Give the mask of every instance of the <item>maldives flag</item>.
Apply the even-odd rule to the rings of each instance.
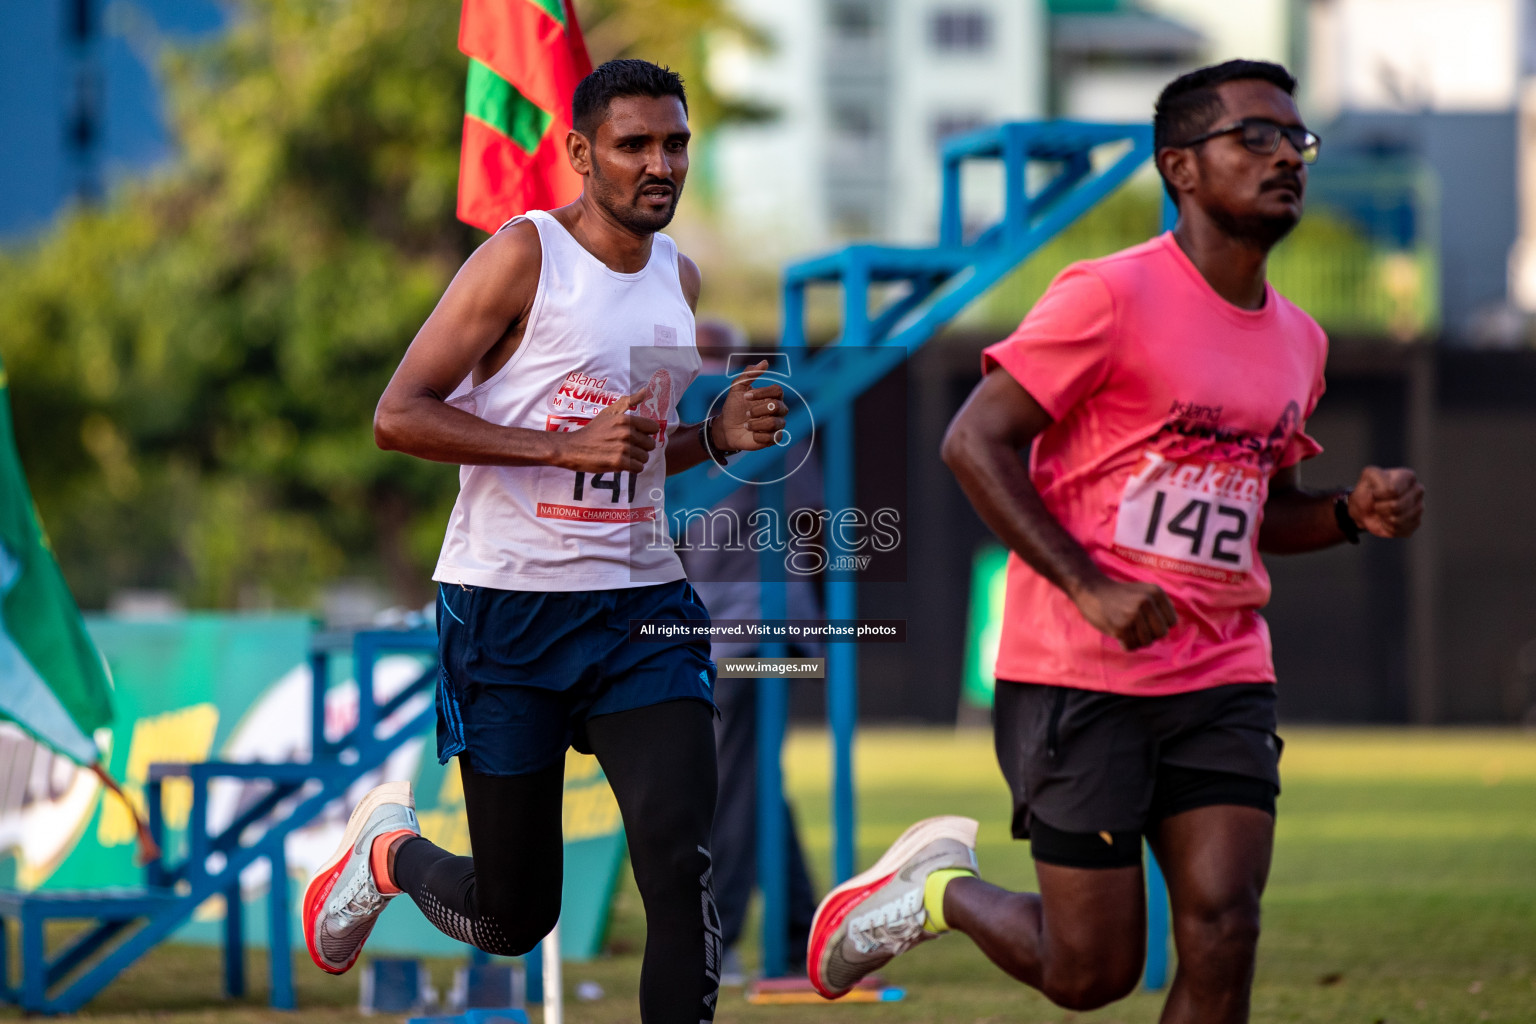
[[[570,0],[463,0],[458,48],[469,57],[457,214],[460,220],[491,233],[509,218],[531,209],[546,209],[572,202],[581,192],[582,180],[570,166],[565,153],[565,138],[571,127],[571,102],[575,86],[592,68]]]

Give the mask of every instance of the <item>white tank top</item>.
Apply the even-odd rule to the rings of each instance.
[[[649,263],[636,274],[617,273],[586,250],[547,211],[531,211],[523,217],[537,228],[543,253],[539,281],[522,342],[498,373],[473,387],[467,378],[447,402],[498,425],[550,431],[573,431],[614,401],[649,384],[651,397],[635,411],[662,423],[657,445],[640,473],[581,473],[551,466],[462,466],[460,488],[433,580],[510,590],[569,591],[625,588],[674,581],[685,575],[668,535],[664,501],[666,440],[677,429],[677,401],[699,372],[693,316],[681,288],[675,242],[656,233]]]

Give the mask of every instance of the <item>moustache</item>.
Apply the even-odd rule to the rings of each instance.
[[[1290,190],[1301,196],[1305,190],[1300,178],[1290,174],[1268,179],[1261,183],[1261,191],[1266,191],[1285,188]]]
[[[642,192],[651,188],[664,188],[671,192],[676,192],[676,187],[673,182],[663,179],[655,179],[653,178],[641,183],[637,188],[637,192]]]

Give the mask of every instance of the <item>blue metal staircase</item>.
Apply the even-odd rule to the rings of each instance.
[[[942,146],[942,202],[937,245],[919,248],[859,243],[787,266],[782,287],[783,347],[804,350],[793,370],[793,387],[803,402],[789,413],[787,429],[795,439],[818,435],[821,442],[825,508],[854,508],[853,402],[994,285],[1126,181],[1154,155],[1151,125],[1049,121],[1001,124],[955,138]],[[833,742],[833,879],[838,883],[854,874],[855,831],[852,747],[857,705],[855,644],[828,644],[827,715]],[[758,800],[758,865],[764,901],[762,944],[765,976],[778,977],[786,973],[787,868],[779,801]],[[669,481],[668,503],[675,522],[679,509],[708,509],[742,485],[738,478],[767,479],[762,467],[784,458],[781,449],[740,456],[733,475],[716,472],[690,473]],[[780,751],[787,718],[787,683],[782,678],[758,681],[758,792],[782,792]],[[975,161],[1002,165],[1003,209],[996,221],[966,237],[964,168]],[[806,292],[817,285],[842,289],[842,329],[834,341],[807,349]],[[827,574],[827,614],[830,619],[854,619],[856,611],[854,572],[840,569]],[[786,619],[782,583],[764,582],[763,619]],[[784,511],[782,483],[759,486],[758,505]],[[727,383],[724,377],[701,380],[694,388],[716,394]],[[1149,955],[1148,984],[1156,985],[1161,967]],[[764,581],[783,578],[782,567],[770,569],[765,558]],[[763,657],[782,656],[783,648],[765,644]],[[1150,888],[1159,897],[1162,890],[1155,877]]]
[[[0,1002],[15,1003],[30,1014],[76,1012],[125,969],[186,922],[204,901],[222,894],[226,908],[223,940],[225,992],[234,997],[245,993],[243,906],[240,891],[240,872],[262,859],[270,863],[268,911],[271,1006],[294,1009],[290,924],[291,898],[284,846],[288,834],[308,824],[364,774],[381,766],[400,745],[420,737],[435,717],[432,704],[396,723],[388,720],[417,697],[433,692],[437,678],[434,631],[369,631],[349,637],[318,637],[310,655],[312,754],[309,762],[151,764],[146,789],[149,827],[163,850],[167,844],[161,791],[166,778],[187,778],[192,788],[191,813],[179,857],[168,851],[146,866],[143,888],[28,893],[0,892]],[[359,691],[359,721],[343,736],[330,740],[325,733],[325,699],[333,656],[350,650]],[[216,834],[208,831],[209,783],[218,777],[269,782],[270,790]],[[374,693],[373,668],[383,653],[428,652],[433,662],[418,678],[383,702]],[[50,953],[45,929],[50,920],[86,921],[88,925]],[[10,919],[18,923],[21,981],[12,984]]]

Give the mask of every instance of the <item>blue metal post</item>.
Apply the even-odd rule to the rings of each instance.
[[[328,759],[332,753],[325,729],[326,725],[326,693],[328,682],[329,668],[328,653],[321,649],[310,652],[309,659],[312,677],[311,684],[311,759],[316,760]]]
[[[530,1004],[542,1004],[544,1000],[543,977],[543,942],[546,940],[542,940],[523,956],[525,980],[525,1001]]]
[[[162,781],[158,776],[152,776],[145,784],[147,811],[147,826],[153,839],[161,851],[161,855],[145,864],[145,876],[147,884],[151,886],[160,886],[165,884],[166,859],[169,855],[166,844],[163,814]]]
[[[844,319],[839,345],[864,346],[870,344],[869,299],[870,271],[868,259],[861,250],[854,248],[847,253],[843,274],[844,300]]]
[[[855,873],[856,847],[855,788],[853,769],[853,746],[857,715],[857,647],[850,643],[827,643],[827,711],[832,740],[832,776],[833,884],[842,883]],[[854,507],[854,435],[851,407],[846,405],[835,410],[824,410],[824,498],[827,510],[833,514]],[[827,611],[830,619],[850,619],[856,616],[856,587],[851,570],[839,569],[828,573]],[[828,550],[840,554],[834,539]]]
[[[763,898],[762,943],[762,968],[764,977],[781,977],[787,974],[788,874],[782,767],[782,747],[788,716],[787,681],[781,677],[763,677],[756,681],[757,739],[757,858],[758,882]],[[760,554],[762,616],[765,621],[781,620],[787,617],[783,554],[768,544]],[[775,512],[781,530],[788,530],[784,518],[784,486],[781,482],[759,486],[759,508]],[[760,657],[772,658],[785,656],[785,644],[771,641],[760,646]]]
[[[30,1011],[42,1011],[46,1002],[46,950],[44,934],[45,921],[40,910],[36,911],[24,905],[21,915],[21,951],[23,978],[22,1007]]]
[[[268,915],[269,921],[270,1004],[274,1009],[293,1010],[295,1006],[290,930],[291,901],[283,837],[274,837],[274,851],[269,858],[270,870]],[[238,874],[236,885],[238,891]]]
[[[787,348],[799,348],[805,346],[806,342],[804,318],[805,294],[806,285],[802,282],[786,283],[783,292],[783,345]]]
[[[1003,128],[1002,148],[1005,196],[1005,206],[1003,226],[1004,235],[1010,245],[1017,245],[1021,243],[1029,227],[1029,203],[1027,191],[1027,140],[1025,133],[1033,129],[1020,125],[1010,125]]]
[[[960,157],[946,154],[941,157],[942,178],[941,183],[942,190],[939,241],[940,246],[957,248],[963,244],[962,178],[964,162]]]
[[[376,709],[377,705],[373,685],[373,674],[377,653],[375,641],[369,634],[359,633],[354,641],[354,676],[358,689],[358,715],[355,739],[360,746],[375,740]]]
[[[187,779],[192,789],[191,805],[187,828],[187,842],[188,846],[187,865],[189,873],[199,875],[206,874],[209,839],[207,824],[208,781],[206,776],[194,774]]]
[[[1149,847],[1147,851],[1147,886],[1148,896],[1147,919],[1147,953],[1143,984],[1148,991],[1159,991],[1167,985],[1169,972],[1169,951],[1171,924],[1169,903],[1166,882],[1157,859]]]
[[[245,962],[243,936],[243,903],[238,873],[233,885],[224,892],[225,905],[224,936],[224,985],[226,994],[232,997],[244,996],[246,989]]]

